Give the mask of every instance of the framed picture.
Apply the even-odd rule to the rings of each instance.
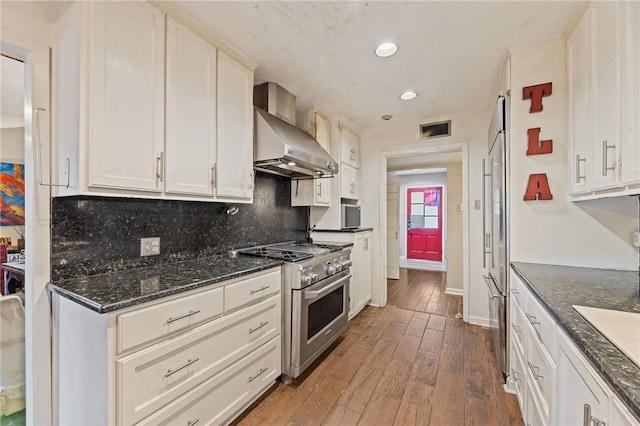
[[[25,195],[24,164],[0,162],[0,226],[19,226],[25,224]]]

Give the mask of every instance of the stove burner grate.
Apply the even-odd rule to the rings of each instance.
[[[284,250],[266,246],[264,247],[259,247],[244,249],[236,250],[239,252],[245,254],[261,257],[263,257],[292,262],[296,262],[314,257],[312,253],[306,253],[296,252],[288,250]]]

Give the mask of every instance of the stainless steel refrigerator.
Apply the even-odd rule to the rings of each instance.
[[[484,178],[483,195],[484,213],[483,218],[484,250],[483,255],[484,279],[489,295],[490,328],[491,328],[494,346],[503,376],[507,376],[507,353],[506,302],[508,287],[508,270],[509,266],[507,224],[507,152],[506,140],[507,132],[507,97],[499,95],[488,136],[489,142],[488,156],[487,161],[483,160],[483,172]]]

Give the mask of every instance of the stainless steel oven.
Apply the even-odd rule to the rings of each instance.
[[[282,243],[237,250],[241,253],[280,259],[286,261],[282,268],[283,328],[283,351],[282,380],[288,384],[314,362],[344,331],[348,324],[349,296],[350,283],[351,251],[348,246],[304,243]]]
[[[291,357],[289,375],[295,378],[328,347],[344,331],[348,321],[350,272],[342,272],[299,290],[292,290]]]

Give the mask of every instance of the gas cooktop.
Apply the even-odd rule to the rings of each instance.
[[[289,262],[297,262],[328,253],[343,250],[342,246],[323,244],[318,244],[303,242],[286,242],[262,246],[250,247],[236,250],[238,253],[281,260]]]

